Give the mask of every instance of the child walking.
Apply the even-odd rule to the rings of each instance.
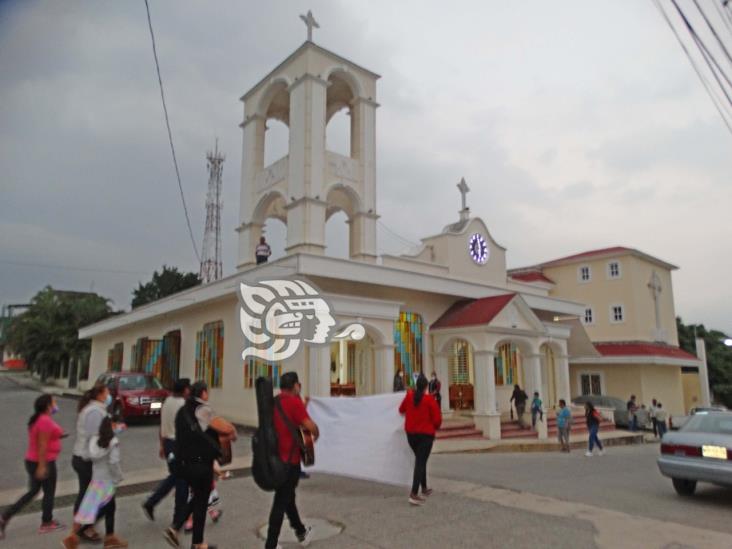
[[[128,543],[114,534],[114,528],[116,504],[115,498],[116,486],[122,479],[120,464],[119,440],[114,433],[111,417],[107,416],[101,422],[98,435],[92,436],[89,442],[89,454],[92,461],[92,479],[74,519],[73,532],[61,542],[66,549],[75,549],[79,546],[80,540],[78,534],[80,530],[104,517],[105,521],[106,534],[103,545],[104,549],[128,548]]]
[[[531,410],[532,428],[536,429],[536,421],[538,415],[541,422],[543,420],[543,405],[542,401],[539,396],[539,392],[535,391],[533,394],[533,398],[531,404]]]
[[[599,450],[599,455],[603,455],[604,451],[603,446],[598,436],[599,426],[601,418],[600,413],[596,410],[591,402],[585,402],[585,411],[586,421],[589,432],[588,450],[584,455],[588,457],[592,457],[594,444],[596,444]]]
[[[570,452],[570,436],[572,416],[570,410],[566,405],[566,401],[563,399],[559,399],[559,410],[556,415],[558,437],[562,453],[563,452]]]

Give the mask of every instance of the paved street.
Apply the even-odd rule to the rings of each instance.
[[[19,386],[8,377],[12,374],[1,374],[0,379],[0,418],[3,418],[3,435],[0,439],[0,462],[4,464],[0,471],[0,492],[9,489],[26,486],[27,478],[23,462],[27,441],[27,421],[33,411],[33,403],[40,393]],[[126,473],[157,468],[165,470],[164,462],[158,458],[158,424],[146,421],[132,423],[121,436],[123,465]],[[53,418],[71,435],[63,441],[63,450],[58,460],[59,480],[76,479],[75,474],[71,467],[71,460],[75,429],[77,401],[71,398],[57,398],[60,411]],[[240,437],[235,446],[236,456],[249,452],[249,437]]]
[[[698,498],[683,499],[676,496],[669,483],[656,472],[654,461],[657,445],[614,448],[607,456],[587,459],[578,450],[571,455],[535,453],[523,454],[486,454],[433,456],[431,471],[435,493],[422,508],[412,508],[406,502],[406,489],[323,475],[302,482],[298,497],[304,515],[343,525],[344,531],[336,537],[314,543],[312,547],[333,548],[379,547],[384,548],[438,547],[585,548],[714,548],[730,546],[732,491],[702,486]],[[255,533],[265,522],[272,495],[259,491],[249,478],[237,478],[219,484],[225,514],[220,524],[208,526],[209,540],[224,548],[262,547]],[[118,498],[118,531],[130,539],[132,548],[165,547],[159,535],[171,513],[171,501],[166,499],[157,512],[157,524],[149,523],[138,510],[143,494]],[[39,518],[35,512],[17,517],[8,530],[7,546],[21,549],[57,547],[59,536],[38,536],[35,532]],[[56,516],[67,522],[71,519],[69,507],[59,509]]]

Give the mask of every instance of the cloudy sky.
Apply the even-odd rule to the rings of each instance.
[[[651,1],[468,1],[270,2],[151,0],[151,11],[186,198],[199,248],[203,230],[207,175],[204,155],[217,138],[227,157],[224,167],[223,259],[225,275],[234,272],[241,155],[241,95],[303,42],[306,30],[297,16],[311,8],[322,28],[315,33],[315,42],[380,74],[377,123],[378,205],[382,223],[400,237],[380,228],[379,251],[394,253],[456,219],[461,199],[454,185],[463,175],[471,187],[469,202],[473,214],[483,217],[497,241],[508,248],[509,267],[521,266],[595,248],[617,245],[633,246],[682,267],[673,277],[677,311],[687,322],[701,322],[732,333],[732,290],[725,280],[731,271],[732,140],[674,38]],[[47,283],[58,288],[96,291],[113,299],[117,308],[129,308],[131,289],[163,264],[198,271],[184,219],[166,135],[143,1],[0,1],[0,304],[24,302]],[[328,239],[333,254],[344,254],[343,213],[328,224]],[[329,127],[329,143],[335,151],[346,127],[344,114]],[[276,251],[281,254],[284,230],[274,222],[267,229]],[[282,129],[272,125],[269,156],[282,151]]]

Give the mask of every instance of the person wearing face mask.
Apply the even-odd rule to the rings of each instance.
[[[393,382],[393,392],[400,392],[405,390],[404,375],[402,370],[400,368],[395,374]]]
[[[79,403],[76,427],[76,438],[73,451],[72,462],[72,467],[77,474],[79,489],[74,505],[74,514],[76,514],[92,479],[93,469],[91,457],[89,451],[91,438],[99,433],[100,427],[104,418],[108,417],[108,408],[112,402],[112,397],[107,386],[101,383],[97,383],[84,394]],[[89,525],[80,530],[77,534],[81,541],[97,543],[101,542],[101,536],[94,530],[93,525]]]
[[[57,479],[56,460],[61,450],[61,439],[64,435],[63,429],[50,417],[57,412],[58,408],[53,395],[43,394],[36,399],[34,405],[34,412],[28,423],[28,447],[25,456],[25,465],[29,478],[29,490],[19,499],[2,513],[0,517],[0,539],[5,538],[5,529],[10,519],[32,501],[41,489],[43,490],[42,511],[42,522],[38,533],[47,533],[62,529],[64,526],[53,518],[54,499]]]
[[[433,396],[439,406],[441,406],[441,383],[437,377],[436,373],[437,372],[433,371],[428,386],[428,393]]]

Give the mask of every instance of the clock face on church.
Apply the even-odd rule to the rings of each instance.
[[[485,238],[480,233],[476,233],[471,235],[468,242],[468,249],[471,257],[476,264],[482,265],[487,262],[489,255],[489,249]]]

